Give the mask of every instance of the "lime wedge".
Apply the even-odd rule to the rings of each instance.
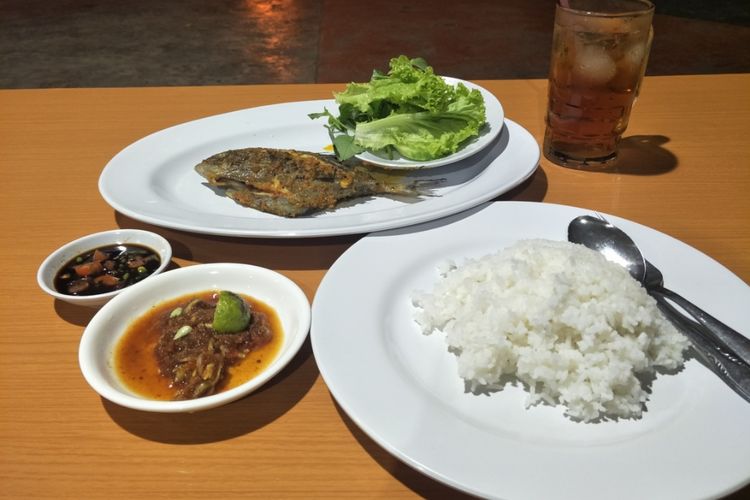
[[[247,328],[251,318],[251,314],[247,304],[241,297],[234,293],[229,291],[220,291],[212,325],[214,330],[219,333],[233,333],[241,331]]]

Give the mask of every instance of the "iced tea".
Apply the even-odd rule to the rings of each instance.
[[[654,7],[650,2],[637,0],[570,0],[564,3],[560,0],[556,9],[549,83],[549,92],[544,149],[545,156],[553,162],[569,166],[605,165],[616,158],[618,141],[627,126],[632,105],[637,94],[646,66],[652,35],[651,23]]]

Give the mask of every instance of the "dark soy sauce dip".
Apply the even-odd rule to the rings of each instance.
[[[157,252],[143,245],[131,244],[119,244],[96,248],[78,255],[66,263],[57,273],[54,280],[54,287],[58,292],[69,295],[86,296],[95,295],[110,292],[124,288],[140,281],[151,275],[161,265],[161,260]]]

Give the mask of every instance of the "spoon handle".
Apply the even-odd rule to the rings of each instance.
[[[726,346],[721,343],[717,343],[710,333],[701,325],[688,319],[684,316],[666,300],[665,295],[653,290],[652,295],[656,300],[659,308],[675,327],[688,337],[701,360],[729,386],[744,399],[750,403],[750,365],[749,365],[726,350]]]
[[[679,306],[691,315],[694,319],[708,330],[710,334],[717,338],[746,363],[750,365],[750,339],[749,339],[712,316],[700,308],[678,294],[661,286],[652,287],[651,291],[661,294]]]

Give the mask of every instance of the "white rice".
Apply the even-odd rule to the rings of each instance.
[[[520,380],[529,391],[528,406],[541,402],[565,405],[566,414],[576,420],[588,421],[602,417],[640,417],[647,394],[636,374],[653,373],[656,366],[671,370],[681,367],[688,342],[660,313],[655,302],[624,268],[608,261],[599,253],[579,245],[561,241],[525,240],[495,254],[468,260],[459,267],[452,263],[441,267],[439,281],[431,292],[415,292],[412,303],[417,307],[416,318],[424,334],[443,331],[450,350],[457,356],[458,373],[473,389],[501,387],[510,375]]]

